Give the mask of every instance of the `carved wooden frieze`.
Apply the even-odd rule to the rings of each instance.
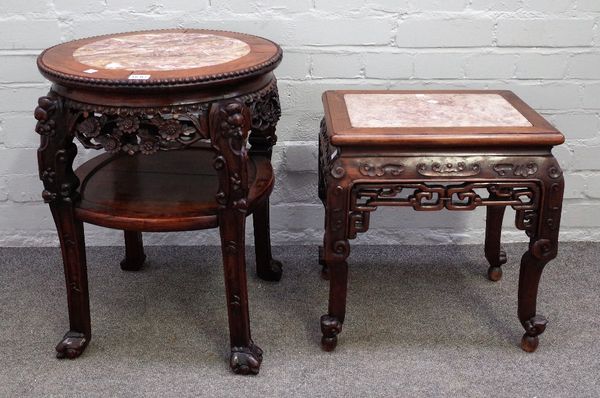
[[[208,123],[208,112],[210,103],[196,103],[163,107],[145,107],[135,108],[92,105],[66,99],[65,106],[76,121],[73,134],[86,148],[103,149],[109,152],[124,152],[132,155],[138,153],[149,155],[159,150],[167,150],[180,149],[191,145],[200,140],[209,140]],[[270,146],[276,143],[274,128],[281,114],[276,82],[274,79],[264,88],[254,93],[239,97],[240,101],[248,106],[252,115],[252,128],[258,131],[273,130],[264,137]],[[52,111],[52,102],[44,97],[40,100],[47,109],[39,106],[35,116],[39,118],[38,129],[40,133],[49,134],[53,131],[52,120],[44,121],[45,113]]]

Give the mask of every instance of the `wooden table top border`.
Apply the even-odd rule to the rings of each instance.
[[[37,58],[38,69],[48,80],[67,86],[74,85],[92,87],[102,86],[109,87],[159,87],[198,84],[215,83],[232,79],[248,77],[269,72],[276,68],[283,58],[283,51],[278,44],[265,38],[249,34],[222,30],[196,29],[159,29],[157,30],[144,30],[101,35],[78,39],[59,44],[44,50]],[[243,41],[251,47],[251,51],[246,55],[238,59],[221,64],[196,68],[172,71],[146,71],[141,69],[134,71],[100,69],[95,77],[81,75],[82,71],[93,67],[78,62],[73,56],[74,51],[84,45],[103,39],[140,34],[165,33],[171,32],[213,34],[237,39]],[[133,80],[116,77],[124,73],[146,74],[144,72],[159,77],[146,80]],[[173,74],[176,77],[166,77]],[[60,68],[55,65],[65,66]]]
[[[453,146],[487,146],[492,145],[529,146],[535,145],[548,146],[559,145],[564,142],[564,136],[538,113],[511,91],[507,90],[330,90],[323,93],[322,99],[325,111],[325,117],[332,144],[341,146],[362,145],[383,145],[387,144],[398,145]],[[504,98],[533,125],[529,127],[502,126],[484,127],[422,127],[356,128],[352,126],[344,98],[345,94],[498,94]]]

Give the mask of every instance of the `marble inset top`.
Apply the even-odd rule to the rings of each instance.
[[[77,49],[73,54],[74,59],[93,68],[117,70],[157,71],[190,69],[223,64],[240,58],[248,54],[252,50],[248,44],[235,38],[210,34],[187,32],[159,32],[134,34],[110,38],[89,43]]]
[[[501,95],[495,94],[444,93],[418,94],[402,94],[394,93],[386,94],[345,94],[344,98],[350,119],[353,128],[406,128],[429,127],[499,127],[503,126],[518,127],[532,127],[531,123]]]

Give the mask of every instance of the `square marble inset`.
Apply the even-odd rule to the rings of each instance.
[[[428,94],[420,93],[415,94],[385,93],[370,93],[366,94],[345,94],[344,98],[350,119],[353,128],[384,128],[455,127],[532,127],[531,123],[501,95],[480,93],[432,93]]]

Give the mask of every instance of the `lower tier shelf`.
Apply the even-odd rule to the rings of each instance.
[[[213,167],[214,151],[204,146],[185,150],[164,151],[151,155],[103,154],[85,163],[75,171],[81,182],[80,190],[81,199],[76,206],[76,216],[82,221],[110,228],[148,232],[158,232],[192,230],[211,228],[218,226],[216,194],[218,189],[218,177]],[[273,171],[269,160],[263,157],[249,157],[248,171],[249,185],[249,212],[270,194],[274,184]]]

